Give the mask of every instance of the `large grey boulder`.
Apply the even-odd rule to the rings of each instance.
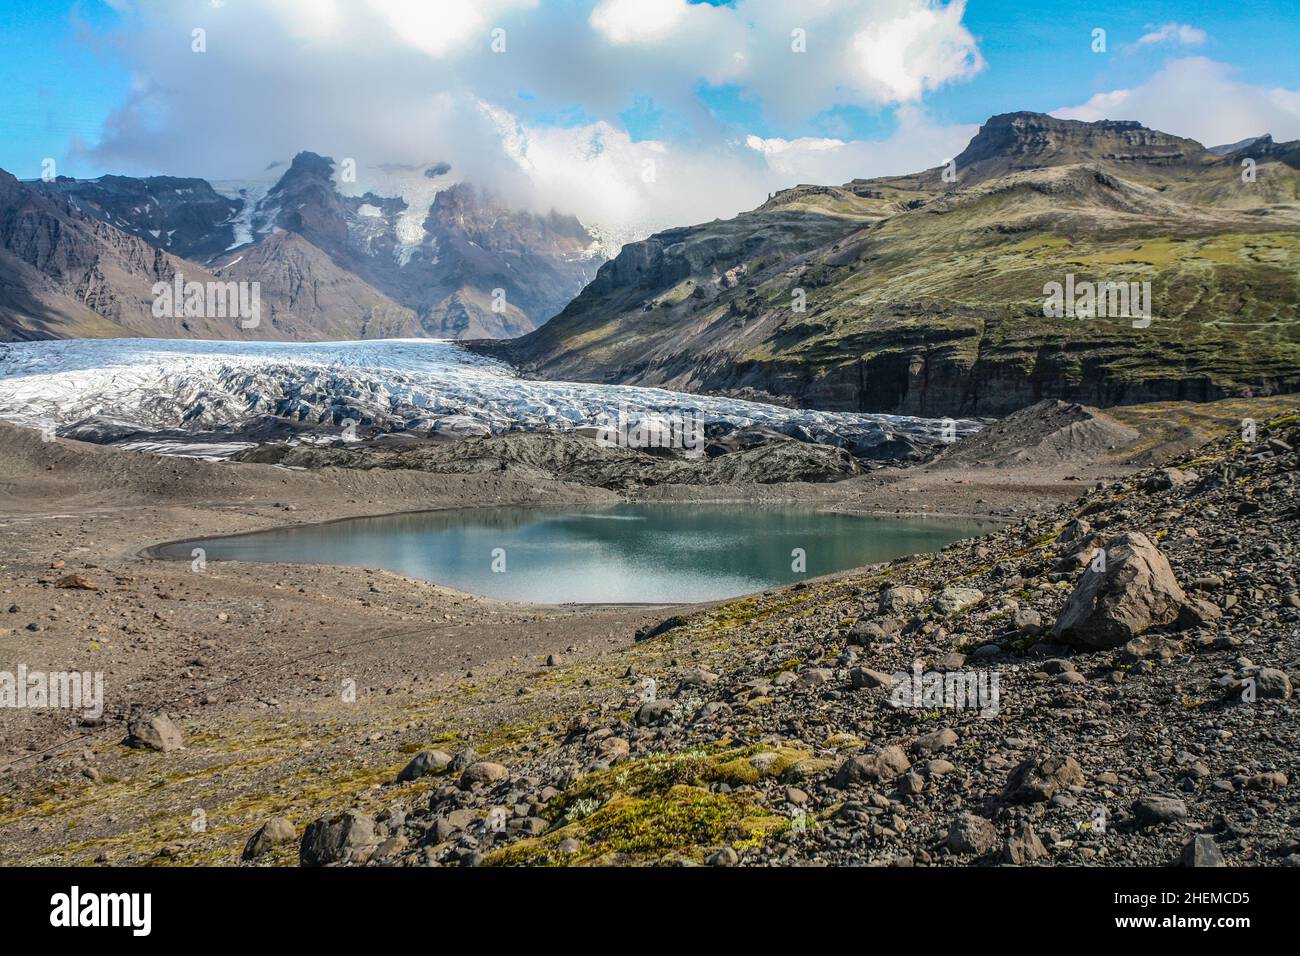
[[[372,818],[358,810],[349,810],[324,816],[309,824],[303,834],[300,846],[300,863],[304,866],[322,866],[334,863],[346,863],[369,855],[380,841]]]
[[[150,749],[163,752],[173,751],[181,748],[183,744],[182,734],[175,724],[165,712],[150,713],[140,708],[133,708],[128,719],[126,745],[133,748]]]
[[[1107,649],[1120,646],[1149,628],[1175,623],[1187,600],[1167,560],[1145,534],[1128,532],[1106,540],[1104,547],[1104,562],[1091,561],[1070,596],[1052,631],[1053,638],[1073,646],[1090,649]]]

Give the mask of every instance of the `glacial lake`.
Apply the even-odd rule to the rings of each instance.
[[[165,545],[153,551],[158,557],[191,560],[194,547],[204,549],[204,559],[339,565],[382,568],[482,596],[533,603],[688,603],[722,599],[910,554],[938,550],[954,540],[983,534],[994,526],[986,521],[928,518],[888,518],[831,513],[806,507],[739,504],[623,504],[600,506],[511,507],[413,513],[354,519]],[[797,570],[798,549],[802,550],[804,567]]]

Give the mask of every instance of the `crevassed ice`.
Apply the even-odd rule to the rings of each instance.
[[[301,421],[335,424],[349,417],[387,429],[425,430],[449,427],[461,433],[565,430],[617,420],[619,412],[697,415],[705,422],[724,422],[737,427],[760,425],[783,431],[801,425],[814,440],[837,444],[874,443],[902,435],[924,442],[941,440],[945,420],[796,409],[726,398],[701,396],[649,387],[541,381],[520,378],[511,367],[446,340],[400,339],[308,344],[144,339],[107,339],[0,343],[0,418],[31,427],[56,429],[97,415],[150,429],[203,429],[234,425],[254,415],[274,414]],[[976,420],[956,420],[956,436],[979,430]]]

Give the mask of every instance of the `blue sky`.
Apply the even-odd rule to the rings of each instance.
[[[479,0],[454,15],[451,27],[400,0],[228,0],[178,0],[27,0],[0,8],[0,87],[7,102],[0,120],[0,166],[26,178],[37,175],[43,158],[56,157],[63,172],[84,177],[110,172],[227,175],[235,165],[182,112],[231,110],[210,124],[237,123],[255,107],[284,113],[240,134],[241,171],[286,158],[294,134],[304,148],[345,148],[353,136],[335,114],[367,112],[361,92],[387,60],[403,69],[374,88],[379,99],[402,98],[408,116],[422,97],[443,96],[435,148],[476,166],[492,166],[487,145],[469,151],[465,106],[447,106],[452,96],[502,109],[511,119],[492,114],[493,136],[515,121],[533,154],[560,147],[554,131],[580,132],[590,154],[614,146],[661,142],[693,162],[750,144],[788,178],[834,173],[782,143],[828,137],[848,144],[844,168],[870,173],[889,158],[866,145],[907,142],[938,150],[996,112],[1072,110],[1081,118],[1116,114],[1197,138],[1261,133],[1266,122],[1281,136],[1300,134],[1300,21],[1294,0],[1252,0],[1212,4],[1181,2],[1050,2],[970,0],[944,21],[945,36],[979,65],[957,68],[940,45],[911,57],[907,70],[930,71],[914,90],[895,77],[836,76],[837,61],[822,53],[828,35],[837,42],[912,9],[945,9],[940,0],[832,0],[844,11],[811,33],[807,59],[781,59],[789,22],[800,22],[798,0],[709,0],[728,9],[681,14],[682,0]],[[489,22],[509,25],[513,58],[492,60],[478,41]],[[190,23],[209,24],[215,57],[182,59]],[[746,70],[724,62],[724,46],[733,40],[754,56]],[[310,89],[350,80],[327,101],[312,101]],[[636,3],[676,10],[646,21]],[[1093,53],[1091,32],[1106,29],[1107,51]],[[442,41],[462,27],[467,53]],[[355,19],[366,4],[387,12]],[[583,47],[569,56],[565,45],[575,36]],[[318,128],[297,123],[303,114],[317,118]],[[224,47],[226,25],[239,40]],[[317,12],[342,3],[328,18]],[[451,8],[470,0],[441,0]]]

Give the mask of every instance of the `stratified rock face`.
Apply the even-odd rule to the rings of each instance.
[[[1149,628],[1175,623],[1187,599],[1165,557],[1147,537],[1140,533],[1128,532],[1106,541],[1103,547],[1104,560],[1092,562],[1082,575],[1052,631],[1053,637],[1071,645],[1094,649],[1118,647]]]
[[[733,219],[665,231],[625,247],[566,309],[536,332],[498,348],[537,375],[559,379],[645,384],[715,393],[764,394],[811,407],[917,414],[1002,416],[1047,399],[1098,407],[1167,400],[1202,401],[1300,388],[1300,344],[1274,333],[1297,323],[1300,214],[1292,202],[1300,183],[1300,145],[1257,142],[1220,157],[1189,140],[1121,121],[1087,123],[1020,112],[992,118],[955,161],[955,182],[935,169],[913,175],[789,189]],[[1069,275],[1082,283],[1149,283],[1149,322],[1142,307],[1094,317],[1052,317],[1044,312],[1048,283],[1065,284]],[[1247,155],[1258,163],[1257,183],[1242,185],[1239,164]]]
[[[1107,163],[1167,166],[1187,166],[1201,160],[1207,152],[1202,145],[1192,140],[1149,129],[1134,121],[1105,120],[1097,122],[1060,119],[1042,113],[1017,112],[992,116],[982,127],[965,150],[955,158],[958,174],[968,174],[985,179],[1015,171],[1090,161]]]

